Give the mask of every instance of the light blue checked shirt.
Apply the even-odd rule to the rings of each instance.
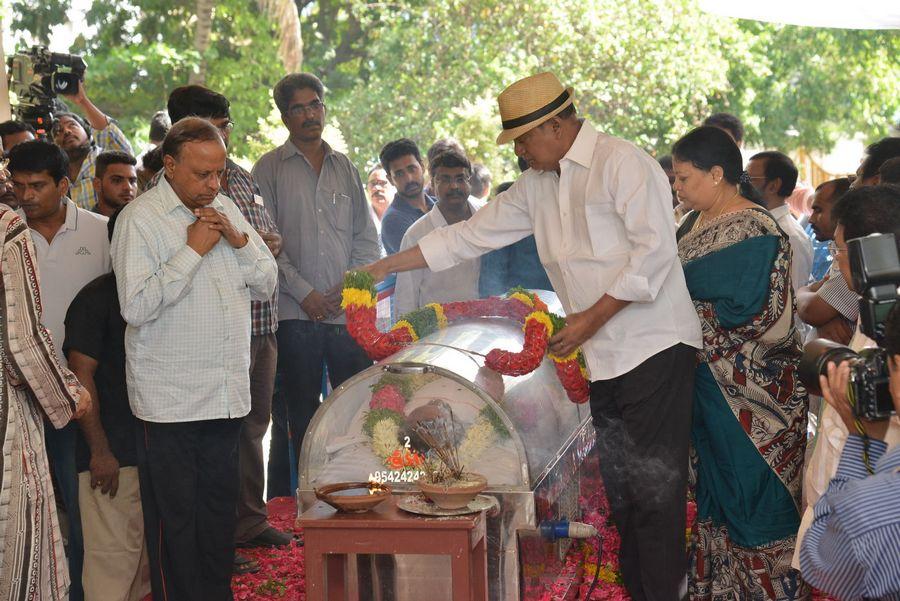
[[[131,408],[137,418],[152,422],[177,422],[242,417],[250,410],[250,300],[266,300],[274,293],[278,268],[270,251],[230,199],[220,194],[210,206],[224,212],[234,226],[249,235],[249,243],[236,250],[223,239],[203,258],[186,245],[187,227],[196,220],[164,177],[159,184],[126,206],[117,221],[111,249],[122,314],[126,322],[126,378]]]
[[[836,475],[832,480],[827,491],[816,504],[814,521],[804,538],[800,553],[801,575],[812,585],[842,601],[853,601],[867,599],[900,600],[900,445],[886,451],[886,444],[879,440],[870,440],[870,459],[875,465],[874,475],[867,474],[863,461],[863,439],[853,433],[847,438]]]

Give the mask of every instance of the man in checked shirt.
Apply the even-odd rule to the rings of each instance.
[[[239,446],[241,484],[237,510],[238,519],[235,536],[238,547],[265,546],[282,546],[291,542],[291,536],[268,525],[266,505],[263,496],[265,486],[262,441],[269,423],[277,357],[276,329],[277,325],[277,291],[268,301],[252,301],[251,306],[252,322],[250,368],[251,392],[251,410],[244,421]],[[231,160],[226,158],[225,172],[221,184],[221,193],[230,198],[277,258],[281,250],[281,237],[274,222],[264,207],[257,185],[249,173]],[[230,103],[224,96],[199,85],[189,85],[173,89],[167,103],[167,110],[173,124],[188,116],[202,117],[218,128],[227,147],[234,124],[230,117]],[[238,554],[235,558],[235,570],[240,572],[254,569],[250,561]],[[148,189],[157,184],[163,172],[159,171],[150,181]]]

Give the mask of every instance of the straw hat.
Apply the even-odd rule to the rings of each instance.
[[[565,88],[553,73],[543,72],[520,80],[507,87],[498,97],[498,101],[503,130],[497,139],[497,144],[504,144],[511,141],[556,115],[573,102],[573,87]]]

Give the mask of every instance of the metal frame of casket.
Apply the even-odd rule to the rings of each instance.
[[[523,338],[522,326],[506,319],[478,318],[457,322],[414,343],[342,384],[324,400],[306,432],[298,465],[298,515],[315,503],[315,488],[332,482],[365,481],[376,471],[385,471],[383,459],[375,456],[369,438],[361,431],[371,396],[371,387],[385,374],[424,378],[428,383],[418,390],[411,404],[442,398],[464,422],[486,406],[497,414],[510,435],[489,447],[467,468],[488,477],[487,493],[497,498],[500,509],[487,519],[489,598],[495,601],[534,599],[560,577],[569,540],[548,541],[540,537],[537,529],[542,522],[564,518],[579,520],[580,478],[595,439],[587,405],[570,403],[548,357],[533,373],[517,377],[501,376],[483,367],[483,357],[491,348],[521,350]],[[389,580],[396,599],[440,601],[445,593],[449,599],[449,560],[439,556],[398,555],[390,574],[379,574],[379,581]],[[391,482],[396,495],[417,491],[413,483]],[[552,311],[563,313],[554,294],[540,292]],[[446,578],[448,586],[440,586],[440,578]]]

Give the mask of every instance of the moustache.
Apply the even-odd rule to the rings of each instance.
[[[404,192],[408,193],[412,193],[416,192],[422,188],[421,184],[414,182],[412,182],[407,184],[404,188]]]
[[[302,127],[320,126],[321,125],[318,120],[312,119],[304,122],[303,121]]]

